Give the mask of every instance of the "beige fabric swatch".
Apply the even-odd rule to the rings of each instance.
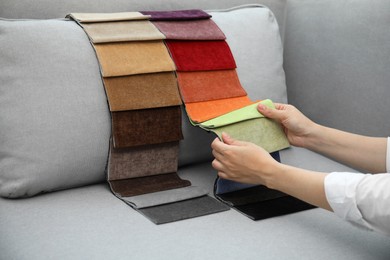
[[[66,16],[66,18],[71,18],[79,22],[84,23],[104,22],[113,21],[146,20],[150,18],[150,16],[148,15],[144,15],[139,12],[118,12],[116,13],[71,13]]]
[[[116,22],[94,23],[86,23],[82,24],[82,26],[90,38],[93,43],[117,42],[130,41],[137,41],[158,40],[165,39],[165,37],[150,21],[144,20],[139,21],[122,21]]]
[[[139,74],[160,72],[169,71],[175,71],[175,66],[162,40],[158,41],[127,42],[115,43],[103,43],[94,45],[101,67],[103,77],[121,76]]]

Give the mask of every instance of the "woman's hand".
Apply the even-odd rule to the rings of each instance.
[[[306,143],[309,137],[315,133],[318,125],[309,119],[296,108],[292,105],[275,103],[276,109],[272,109],[262,104],[259,104],[258,109],[261,114],[282,124],[287,137],[289,141],[292,145],[302,147],[306,147]]]
[[[262,148],[252,143],[235,140],[225,133],[223,133],[222,136],[223,142],[217,138],[213,142],[211,146],[213,150],[212,152],[215,158],[211,165],[218,171],[219,177],[243,183],[258,184],[268,185],[267,184],[269,180],[280,165],[276,160],[274,160],[270,154]]]

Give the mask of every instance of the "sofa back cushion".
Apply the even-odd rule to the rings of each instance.
[[[0,83],[0,195],[7,197],[31,196],[43,192],[51,191],[90,184],[105,180],[105,175],[111,131],[111,123],[107,102],[96,56],[86,34],[75,22],[64,19],[40,20],[4,20],[0,21]],[[270,98],[277,102],[286,102],[286,91],[282,57],[282,46],[278,25],[271,11],[266,8],[252,5],[219,11],[210,12],[215,22],[224,32],[237,64],[237,72],[244,87],[252,100]],[[184,139],[180,144],[179,166],[206,161],[212,158],[210,144],[214,136],[190,124],[187,116],[183,113],[183,131]]]
[[[289,0],[285,36],[285,52],[284,63],[288,85],[288,94],[289,102],[295,105],[315,121],[325,125],[362,134],[377,136],[389,136],[390,123],[388,119],[390,91],[390,32],[389,28],[390,20],[390,1],[385,0],[373,1],[358,0],[354,1],[342,1],[336,0],[314,1]]]

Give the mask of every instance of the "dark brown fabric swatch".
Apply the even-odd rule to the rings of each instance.
[[[160,143],[177,141],[183,139],[181,128],[181,110],[180,106],[168,107],[147,109],[117,112],[112,112],[112,131],[114,143],[114,148],[121,148]]]
[[[121,148],[117,149],[110,145],[110,150],[108,166],[108,180],[116,180],[132,178],[177,172],[178,164],[179,141],[166,143],[149,145],[126,148]]]
[[[128,76],[103,78],[104,83],[110,108],[110,111],[121,111],[152,108],[172,106],[181,105],[182,103],[178,88],[176,76],[175,76],[174,72],[165,72],[161,73],[156,73]]]
[[[177,173],[169,173],[167,174],[162,174],[158,175],[135,178],[109,181],[112,191],[119,197],[127,197],[140,195],[155,192],[184,187],[190,186],[191,182],[180,178]]]

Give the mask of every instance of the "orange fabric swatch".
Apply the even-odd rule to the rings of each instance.
[[[185,103],[187,113],[189,117],[193,122],[198,123],[211,119],[230,112],[248,105],[255,103],[256,102],[251,101],[248,96],[242,96],[244,97],[239,97],[209,101],[190,103]]]
[[[231,70],[206,71],[192,72],[177,72],[179,86],[183,101],[186,103],[207,101],[227,98],[238,97],[247,95],[246,91],[242,87],[235,69]]]
[[[128,42],[112,43],[108,43],[96,44],[94,45],[101,67],[103,77],[121,76],[139,74],[159,72],[170,71],[175,71],[175,66],[169,54],[169,53],[162,40],[157,41]]]

